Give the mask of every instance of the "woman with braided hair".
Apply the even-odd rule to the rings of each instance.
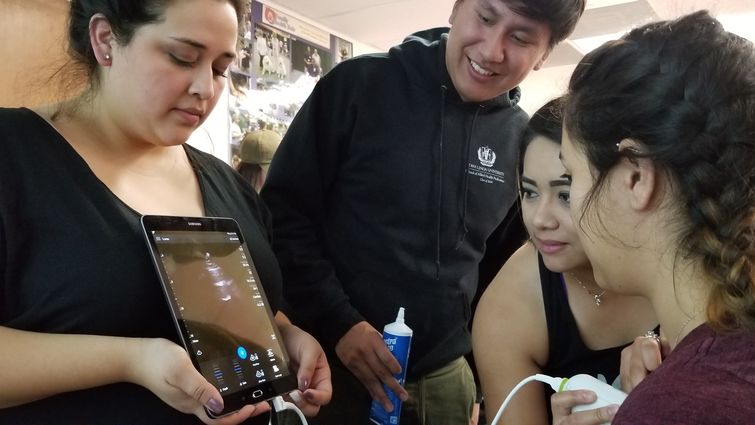
[[[659,367],[646,375],[630,393],[611,423],[615,424],[718,424],[751,423],[755,414],[755,166],[755,54],[752,43],[726,31],[703,10],[676,20],[645,25],[587,55],[578,65],[569,84],[561,158],[571,182],[571,211],[582,245],[593,266],[598,283],[617,293],[640,295],[650,300],[660,322],[662,349],[658,350]],[[554,396],[554,409],[567,409],[586,392],[576,391]]]

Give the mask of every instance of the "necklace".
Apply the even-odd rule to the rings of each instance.
[[[601,298],[606,292],[605,288],[601,293],[596,293],[592,291],[577,277],[572,273],[567,273],[572,277],[587,293],[593,297],[596,306],[600,306],[602,302]]]
[[[683,331],[690,322],[694,316],[689,316],[685,322],[683,323],[676,336],[674,342],[674,347],[676,347],[680,337]]]

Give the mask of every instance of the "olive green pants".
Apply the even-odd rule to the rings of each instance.
[[[442,368],[428,374],[413,382],[407,382],[405,386],[410,395],[410,399],[403,404],[400,425],[468,425],[476,396],[476,389],[472,372],[465,358],[461,357]]]

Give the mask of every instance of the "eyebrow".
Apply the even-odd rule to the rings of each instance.
[[[568,186],[572,185],[569,179],[563,175],[556,179],[549,182],[550,187],[567,186]]]
[[[521,179],[523,183],[526,183],[531,185],[537,187],[537,183],[533,180],[524,176],[523,175]]]
[[[207,50],[207,47],[203,44],[191,39],[180,37],[170,37],[171,39],[182,43],[187,44],[197,49],[202,50]],[[223,56],[231,59],[235,59],[236,54],[232,52],[223,52]]]

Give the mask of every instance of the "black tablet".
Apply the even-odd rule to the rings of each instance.
[[[224,412],[218,413],[207,412],[212,417],[222,416],[237,410],[247,404],[259,402],[296,389],[296,382],[288,363],[288,358],[252,258],[237,223],[233,219],[225,218],[154,216],[143,216],[141,220],[150,251],[182,342],[195,366],[207,380],[217,387],[224,399]]]

